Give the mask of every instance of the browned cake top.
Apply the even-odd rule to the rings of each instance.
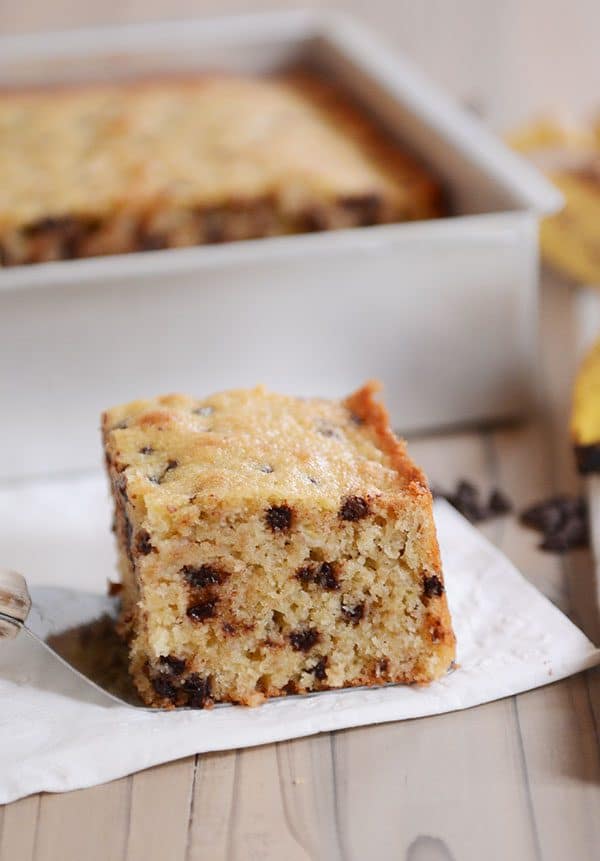
[[[432,216],[435,187],[423,170],[335,91],[309,77],[266,78],[207,75],[188,79],[0,93],[0,228],[19,227],[52,217],[100,218],[116,211],[147,211],[151,204],[159,208],[216,206],[235,201],[275,198],[282,209],[296,211],[311,203],[373,195],[387,203],[394,212],[424,194],[422,217]]]
[[[229,391],[200,400],[178,394],[133,402],[106,412],[103,422],[107,454],[117,472],[125,472],[129,492],[137,492],[151,507],[177,505],[197,497],[232,506],[249,499],[256,501],[309,499],[326,509],[338,509],[340,497],[393,497],[411,485],[420,492],[426,480],[405,454],[404,444],[392,435],[384,408],[373,399],[377,384],[370,383],[345,401],[297,398],[272,393],[263,388]]]

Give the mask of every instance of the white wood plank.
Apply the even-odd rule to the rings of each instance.
[[[290,830],[308,851],[311,859],[327,861],[340,861],[344,858],[343,837],[340,833],[338,787],[335,782],[334,759],[335,734],[324,734],[310,738],[291,740],[277,745],[278,770],[285,814]]]
[[[198,757],[195,774],[186,861],[230,861],[229,848],[229,835],[232,824],[238,753],[232,752],[206,754]]]
[[[35,842],[34,861],[104,861],[123,858],[125,854],[129,822],[131,786],[131,777],[77,792],[41,795]]]
[[[1,811],[2,827],[0,833],[0,861],[33,861],[36,832],[36,827],[39,810],[40,800],[39,796],[33,796],[5,806]]]
[[[336,736],[336,782],[339,787],[341,826],[349,859],[388,858],[518,859],[524,861],[536,859],[536,832],[531,818],[527,786],[511,699],[465,711],[431,718],[348,731]]]
[[[131,805],[125,861],[163,861],[167,858],[184,858],[187,850],[195,763],[195,757],[186,759],[143,771],[132,777]]]
[[[232,814],[229,825],[227,856],[232,861],[279,861],[283,857],[289,861],[307,861],[311,858],[304,844],[304,835],[294,832],[287,817],[280,786],[276,745],[262,747],[239,751],[237,756],[233,794]]]

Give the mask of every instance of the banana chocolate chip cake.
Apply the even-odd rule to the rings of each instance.
[[[131,673],[143,700],[151,706],[202,706],[225,701],[255,705],[269,697],[351,686],[430,682],[446,673],[454,657],[455,648],[432,512],[432,498],[423,474],[408,457],[404,444],[392,434],[385,409],[374,397],[378,386],[371,382],[345,400],[302,399],[272,393],[262,388],[225,392],[200,400],[178,394],[137,401],[110,410],[102,416],[105,451],[115,504],[122,588],[121,629],[129,640]]]
[[[434,217],[442,214],[440,183],[347,97],[315,77],[301,73],[275,77],[212,75],[175,79],[0,92],[0,266],[192,245]]]

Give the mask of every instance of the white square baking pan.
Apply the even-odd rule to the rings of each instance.
[[[442,178],[449,191],[455,215],[439,220],[9,268],[0,271],[0,402],[2,406],[0,477],[34,475],[99,465],[98,415],[104,407],[145,395],[180,390],[195,394],[260,383],[295,394],[343,395],[370,376],[383,380],[394,424],[402,432],[518,417],[531,401],[536,346],[537,230],[539,216],[560,207],[560,195],[539,175],[352,20],[328,12],[269,14],[209,21],[164,23],[113,29],[0,39],[0,85],[9,86],[71,82],[210,69],[263,72],[301,63],[337,81]]]

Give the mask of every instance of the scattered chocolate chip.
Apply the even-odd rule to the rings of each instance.
[[[229,575],[224,570],[212,565],[204,564],[198,567],[189,565],[184,565],[180,572],[188,583],[194,588],[200,589],[212,584],[220,584]]]
[[[144,251],[161,250],[169,247],[169,239],[165,234],[161,233],[141,230],[137,237],[137,250]]]
[[[215,615],[215,609],[219,599],[213,599],[208,601],[203,602],[192,605],[187,609],[187,615],[193,622],[202,622],[207,620]]]
[[[295,695],[299,693],[300,689],[298,683],[293,680],[289,680],[286,684],[282,689],[283,693],[284,691],[286,695]]]
[[[117,423],[117,424],[113,425],[112,429],[113,431],[119,429],[126,429],[128,426],[128,419],[124,419]]]
[[[498,489],[492,490],[487,505],[482,501],[480,491],[471,481],[462,480],[458,482],[454,492],[446,493],[439,488],[432,488],[432,495],[436,498],[444,498],[472,523],[479,523],[511,511],[513,506],[506,496]]]
[[[191,411],[195,414],[202,416],[209,416],[213,414],[214,408],[210,406],[202,406]]]
[[[161,655],[158,659],[159,663],[167,669],[172,675],[179,676],[186,670],[186,663],[185,659],[181,659],[171,655]]]
[[[319,632],[313,628],[293,631],[289,637],[291,643],[294,650],[298,651],[307,652],[319,641]]]
[[[322,681],[326,679],[327,675],[327,669],[328,660],[327,656],[320,658],[316,664],[307,671],[315,675],[316,680]]]
[[[538,548],[550,552],[562,553],[575,548],[585,547],[589,545],[589,530],[587,506],[583,498],[560,495],[531,506],[520,514],[520,522],[524,525],[542,533],[544,537]]]
[[[139,451],[140,454],[147,455],[154,453],[154,449],[150,446],[143,446]]]
[[[564,495],[559,495],[530,506],[520,514],[520,522],[524,525],[543,532],[547,532],[555,530],[566,520],[572,517],[584,517],[587,513],[587,507],[582,497],[572,497]]]
[[[485,520],[487,516],[487,512],[486,508],[480,501],[479,491],[471,482],[463,480],[459,482],[453,495],[448,497],[448,501],[462,514],[473,523],[481,522]]]
[[[364,498],[356,496],[349,496],[344,499],[339,512],[339,516],[342,520],[349,521],[357,521],[367,516],[370,510],[368,502]]]
[[[360,603],[353,606],[350,606],[342,604],[341,609],[342,615],[346,621],[356,625],[361,621],[364,616],[365,610],[365,603]]]
[[[225,622],[223,625],[223,630],[227,635],[231,635],[235,634],[236,630],[235,626],[229,623]]]
[[[376,223],[379,217],[382,203],[382,199],[380,195],[373,193],[364,193],[366,194],[346,195],[340,196],[337,201],[338,205],[344,209],[356,215],[358,225],[367,226]]]
[[[426,575],[423,579],[423,595],[428,598],[436,596],[437,597],[441,596],[444,592],[444,587],[442,582],[437,575]]]
[[[151,553],[153,549],[150,539],[150,534],[145,530],[143,529],[138,532],[136,540],[136,550],[143,555],[147,555]]]
[[[506,514],[512,512],[512,504],[508,498],[499,489],[493,489],[490,495],[488,503],[488,509],[490,513],[500,515]]]
[[[364,419],[356,414],[351,412],[350,415],[350,421],[354,424],[358,426],[360,426],[364,424]]]
[[[318,485],[318,481],[314,477],[308,476],[307,477],[308,481],[313,485]]]
[[[301,567],[297,571],[295,577],[305,584],[314,583],[323,589],[332,591],[339,589],[339,584],[336,573],[336,568],[334,564],[326,562],[320,563],[312,563]]]
[[[119,582],[115,582],[108,579],[108,595],[112,597],[118,596],[122,592],[123,588],[123,584]]]
[[[280,506],[273,506],[266,511],[265,519],[270,529],[274,532],[284,532],[289,530],[291,526],[293,517],[292,509],[285,504]]]
[[[273,467],[267,464],[260,464],[258,468],[260,472],[264,473],[265,474],[270,474],[274,472]]]
[[[177,693],[176,688],[166,675],[160,674],[151,679],[152,685],[156,693],[161,697],[174,701],[176,698]]]
[[[184,681],[182,685],[182,690],[188,694],[187,704],[190,708],[199,709],[203,709],[211,697],[211,682],[210,678],[203,677],[196,673],[192,673]]]

